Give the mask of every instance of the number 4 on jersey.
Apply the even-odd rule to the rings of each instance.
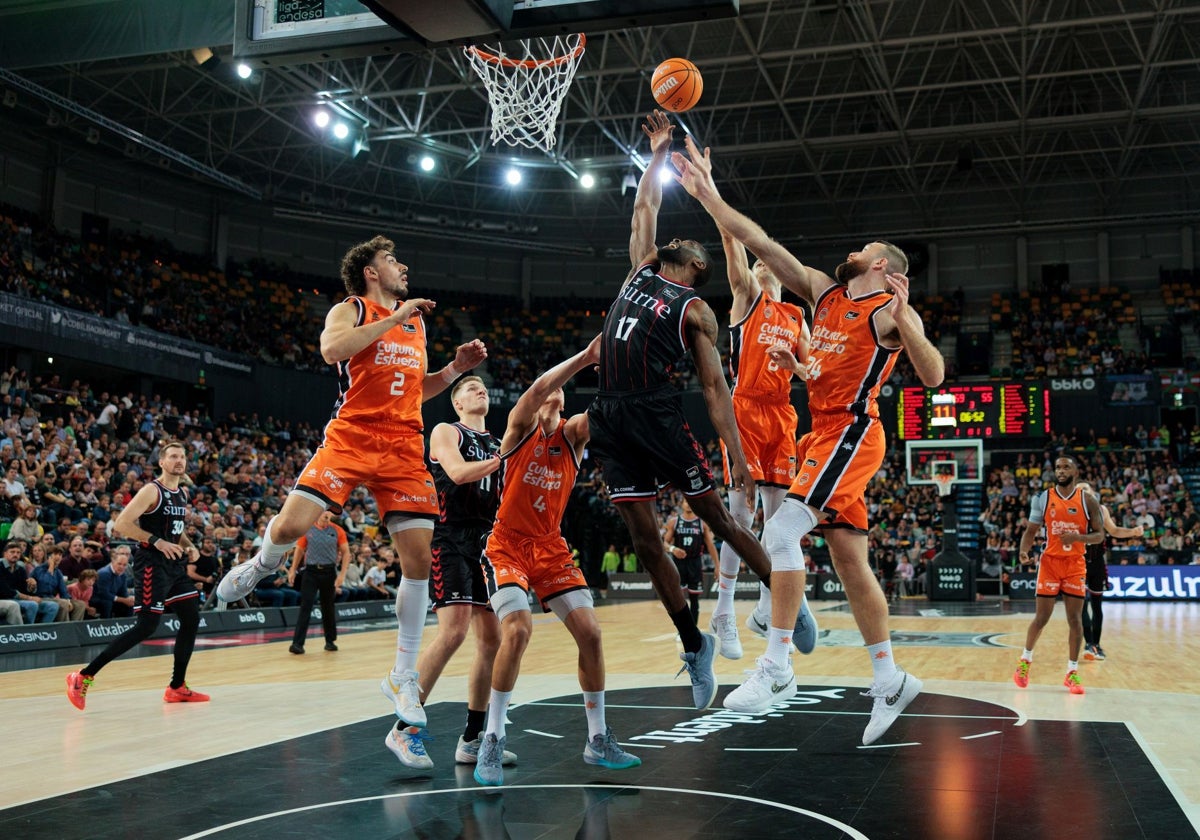
[[[539,495],[536,500],[532,503],[532,507],[540,513],[544,513],[547,509],[547,505],[544,499],[544,495]]]

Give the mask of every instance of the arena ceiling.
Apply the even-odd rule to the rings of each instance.
[[[237,78],[230,47],[214,43],[221,64],[202,68],[188,50],[3,70],[0,85],[18,95],[0,118],[44,138],[71,136],[82,153],[105,147],[115,160],[130,160],[219,183],[234,192],[255,195],[287,214],[353,222],[376,218],[417,229],[445,229],[481,242],[602,253],[625,240],[634,191],[621,187],[637,170],[630,154],[646,148],[639,125],[652,104],[648,74],[667,56],[689,56],[704,72],[705,96],[681,123],[713,152],[722,192],[784,239],[798,229],[817,239],[853,236],[884,206],[916,236],[964,228],[1056,223],[1053,197],[1075,196],[1099,219],[1120,218],[1131,190],[1200,195],[1200,4],[1178,0],[826,0],[819,2],[742,1],[736,18],[589,33],[587,51],[567,98],[553,155],[490,145],[487,96],[459,49],[418,50],[259,67],[248,81]],[[312,123],[319,102],[356,127],[348,142],[335,141]],[[28,0],[1,0],[0,25],[17,25]],[[670,194],[663,208],[683,219],[697,212],[684,197]],[[509,188],[501,174],[515,159],[523,165],[524,182]],[[426,152],[439,161],[431,174],[416,165]],[[574,176],[592,172],[598,184],[585,191]],[[353,155],[355,137],[368,143],[370,151]],[[88,0],[60,0],[65,11]]]

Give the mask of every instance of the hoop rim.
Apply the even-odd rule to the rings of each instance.
[[[948,474],[940,474],[932,476],[933,483],[938,487],[940,496],[948,496],[957,480],[955,475]]]
[[[517,68],[528,69],[535,69],[541,67],[556,67],[578,58],[584,51],[586,44],[586,34],[578,33],[579,43],[573,50],[566,54],[546,59],[532,59],[516,60],[497,55],[481,47],[473,45],[467,47],[466,51],[484,61],[509,69]]]

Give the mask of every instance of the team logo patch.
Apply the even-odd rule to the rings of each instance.
[[[1078,509],[1073,507],[1068,507],[1067,510],[1069,514],[1076,515],[1078,514]]]
[[[686,475],[690,478],[694,478],[698,476],[700,471],[698,466],[691,466],[686,471]]]
[[[844,315],[844,319],[849,320],[853,320],[859,317],[860,313],[856,311],[849,311]]]
[[[339,490],[343,487],[344,482],[340,477],[330,470],[326,469],[322,473],[321,477],[328,487],[335,491]]]
[[[772,307],[766,306],[763,311],[764,317],[767,318],[771,318],[774,311]]]
[[[804,473],[799,476],[798,480],[798,484],[802,485],[807,483],[810,479],[810,475],[808,473]]]
[[[417,329],[415,324],[408,322],[404,322],[402,326],[403,331],[410,333],[416,333]]]
[[[562,452],[561,447],[551,446],[549,449],[549,454],[552,456],[561,456]]]
[[[818,460],[809,458],[805,460],[805,465],[809,467],[816,467],[818,464]]]
[[[544,446],[539,445],[535,448],[534,453],[535,457],[539,457],[543,455],[544,451]]]
[[[823,308],[818,314],[818,319],[823,320],[828,317],[829,311],[827,308]]]

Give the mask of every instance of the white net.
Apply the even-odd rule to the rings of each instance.
[[[955,480],[954,475],[947,474],[945,475],[934,475],[933,479],[938,489],[939,496],[944,497],[949,496],[952,491]]]
[[[556,126],[563,102],[585,49],[586,39],[582,34],[521,40],[506,52],[504,45],[465,48],[464,52],[472,68],[485,84],[491,106],[491,138],[493,145],[503,141],[509,145],[550,151],[556,143]]]

